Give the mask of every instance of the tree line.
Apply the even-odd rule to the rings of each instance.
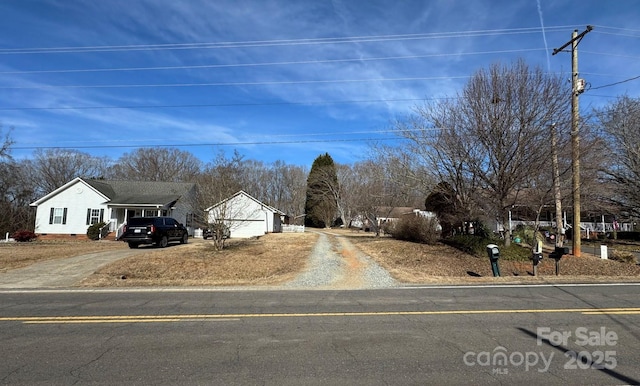
[[[231,157],[218,152],[209,162],[203,162],[190,153],[174,148],[139,148],[115,160],[95,156],[73,149],[39,149],[29,159],[15,160],[11,158],[11,130],[0,129],[0,233],[13,232],[20,229],[33,229],[33,212],[28,204],[77,177],[130,180],[196,182],[199,188],[201,208],[205,208],[241,190],[311,226],[347,225],[355,218],[375,224],[382,209],[397,206],[412,206],[436,212],[446,235],[463,222],[495,220],[506,226],[508,213],[516,208],[531,220],[538,219],[542,211],[553,207],[555,198],[565,209],[571,206],[570,86],[562,76],[549,74],[520,60],[508,65],[498,63],[477,71],[460,91],[449,98],[429,101],[417,106],[404,117],[391,123],[401,141],[398,145],[372,144],[370,157],[350,165],[336,164],[328,153],[318,156],[310,169],[278,161],[269,164],[246,158],[236,151]],[[621,95],[612,102],[583,113],[579,124],[582,204],[584,212],[615,215],[622,219],[640,217],[640,99]],[[552,154],[556,151],[559,194],[555,192]]]

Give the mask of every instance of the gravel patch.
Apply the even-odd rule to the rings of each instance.
[[[284,287],[293,288],[303,288],[307,287],[329,289],[359,289],[392,287],[399,285],[388,272],[369,257],[361,252],[347,239],[328,232],[319,232],[319,237],[308,259],[308,265],[304,272],[293,280],[284,284]]]

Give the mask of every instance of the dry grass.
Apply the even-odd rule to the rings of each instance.
[[[291,279],[304,268],[308,256],[318,236],[312,233],[277,233],[264,235],[258,239],[242,240],[233,239],[228,241],[227,248],[221,251],[215,250],[211,241],[193,240],[188,244],[161,249],[149,248],[149,253],[145,253],[107,265],[85,280],[81,285],[88,286],[226,286],[278,284]]]
[[[83,255],[89,253],[127,248],[126,244],[121,242],[105,241],[36,241],[21,243],[14,242],[8,243],[0,243],[0,272],[4,272],[8,270],[20,268],[42,261],[65,258]]]
[[[216,251],[209,240],[193,239],[186,245],[172,245],[167,248],[140,247],[141,253],[133,257],[120,260],[104,267],[83,282],[84,286],[215,286],[256,285],[276,285],[294,278],[304,267],[318,235],[309,232],[303,233],[269,234],[254,240],[229,240],[228,248],[222,251]],[[640,276],[640,265],[602,260],[587,254],[579,258],[567,256],[561,260],[560,276],[555,277],[555,262],[545,257],[538,269],[538,277],[531,277],[532,267],[530,262],[507,261],[503,260],[499,262],[502,278],[493,278],[488,259],[474,257],[442,244],[432,246],[396,240],[386,237],[375,238],[372,234],[341,229],[332,229],[328,233],[347,237],[354,244],[386,269],[398,280],[405,283],[460,283],[526,281],[607,281],[638,280]],[[0,243],[0,272],[22,267],[41,261],[62,258],[103,251],[128,249],[126,244],[121,242],[61,241],[45,241],[28,243]]]
[[[494,281],[489,260],[472,256],[444,244],[427,245],[395,240],[387,237],[376,238],[372,237],[353,237],[349,239],[365,253],[374,259],[397,279],[407,283],[451,282],[462,281],[480,282],[487,277]],[[640,277],[640,266],[632,264],[600,259],[586,253],[583,257],[566,256],[560,260],[560,276],[556,279],[595,279],[607,277],[626,278],[636,280]],[[531,262],[499,260],[501,276],[508,278],[539,280],[543,277],[548,280],[555,276],[555,261],[545,257],[538,267],[538,277],[531,277],[533,269]]]

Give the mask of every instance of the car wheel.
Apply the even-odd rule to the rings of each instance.
[[[186,232],[182,237],[182,238],[180,242],[182,244],[186,244],[188,241],[188,235]]]
[[[161,248],[163,248],[167,247],[168,243],[168,241],[167,236],[162,236],[162,238],[158,241],[157,246]]]
[[[138,244],[137,243],[129,242],[128,244],[129,248],[134,249],[138,247]]]

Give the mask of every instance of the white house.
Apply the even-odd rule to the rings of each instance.
[[[230,237],[241,238],[246,238],[264,235],[265,233],[281,232],[283,217],[286,215],[281,211],[265,204],[243,191],[240,191],[232,196],[206,209],[205,210],[205,217],[210,224],[223,222],[230,229]]]
[[[411,215],[424,217],[427,218],[437,218],[436,214],[432,212],[426,211],[412,207],[380,207],[375,210],[374,216],[377,222],[377,227],[382,228],[386,223],[396,221],[405,216]],[[370,219],[361,214],[354,217],[348,227],[357,228],[361,228],[367,230],[370,228]]]
[[[84,179],[78,177],[34,202],[30,205],[36,208],[35,233],[44,236],[84,236],[89,226],[103,221],[107,224],[104,230],[119,236],[123,225],[129,217],[150,216],[169,216],[186,225],[192,235],[193,204],[196,192],[195,183],[186,183],[135,181],[116,181]]]

